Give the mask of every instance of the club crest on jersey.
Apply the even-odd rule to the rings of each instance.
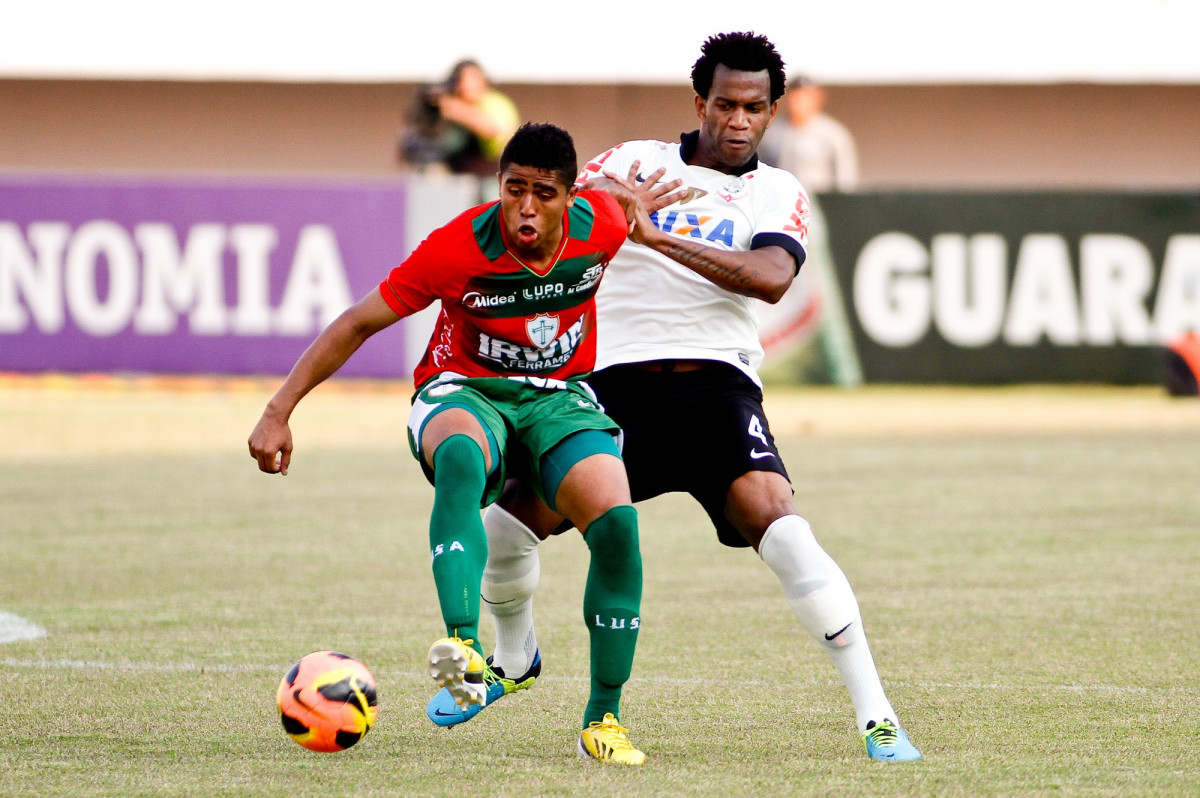
[[[526,332],[535,345],[529,346],[496,338],[480,330],[478,357],[490,363],[498,363],[502,369],[508,372],[524,374],[544,374],[563,367],[569,362],[584,337],[585,317],[581,316],[567,330],[550,339],[559,329],[559,320],[557,316],[541,314],[526,321]]]
[[[539,314],[534,317],[525,321],[525,327],[528,338],[534,345],[540,349],[547,347],[557,336],[559,328],[559,319],[558,315]]]
[[[732,179],[721,186],[716,192],[719,197],[727,202],[731,202],[742,198],[746,193],[748,188],[746,180],[742,176],[737,176]]]

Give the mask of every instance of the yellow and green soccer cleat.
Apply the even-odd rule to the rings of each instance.
[[[645,760],[645,754],[634,746],[628,739],[628,729],[619,724],[613,714],[607,712],[601,722],[592,721],[580,736],[578,746],[579,757],[632,766],[641,765]]]
[[[876,761],[916,761],[922,758],[921,752],[910,742],[905,731],[887,718],[878,722],[872,721],[868,723],[867,728],[862,737],[869,758]]]
[[[486,704],[488,693],[484,681],[485,663],[483,657],[472,647],[473,640],[463,640],[456,637],[447,637],[435,640],[428,651],[429,673],[438,685],[446,689],[459,707]]]

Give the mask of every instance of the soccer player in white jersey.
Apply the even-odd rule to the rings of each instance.
[[[630,141],[613,148],[586,165],[582,179],[614,179],[638,191],[656,229],[620,249],[597,296],[598,357],[590,384],[625,434],[623,453],[635,503],[668,492],[689,492],[706,510],[723,545],[754,548],[778,578],[794,616],[828,653],[850,693],[861,737],[871,760],[910,761],[922,757],[903,730],[880,682],[851,585],[795,507],[791,485],[762,409],[761,383],[756,370],[763,358],[751,298],[775,302],[782,297],[805,259],[809,200],[794,175],[759,162],[755,152],[785,89],[784,64],[766,37],[733,32],[709,38],[691,72],[699,128],[676,143]],[[481,595],[494,617],[498,641],[491,662],[497,674],[520,674],[510,684],[526,688],[542,667],[533,625],[532,598],[540,573],[536,546],[563,523],[523,485],[511,482],[501,499],[485,513],[490,552]],[[445,717],[447,695],[440,694],[430,703],[429,716],[440,707]],[[473,716],[476,710],[452,718],[455,723]]]

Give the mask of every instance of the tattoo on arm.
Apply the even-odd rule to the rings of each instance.
[[[747,264],[741,263],[734,266],[725,265],[706,255],[703,250],[695,250],[679,244],[674,244],[664,253],[669,257],[703,275],[714,278],[717,282],[734,287],[745,287],[753,284],[753,275],[749,272]]]

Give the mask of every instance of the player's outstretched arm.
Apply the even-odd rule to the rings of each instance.
[[[630,238],[665,255],[717,285],[735,293],[759,299],[774,304],[784,296],[796,273],[796,260],[782,247],[770,246],[748,251],[728,251],[682,239],[662,231],[650,224],[648,228],[631,234]]]
[[[659,230],[649,218],[649,214],[680,200],[685,192],[676,189],[683,183],[679,180],[658,184],[665,171],[661,167],[639,183],[636,176],[641,162],[634,161],[625,177],[605,170],[603,178],[590,181],[584,186],[612,191],[625,208],[630,222],[630,240],[656,250],[727,290],[773,303],[782,298],[795,275],[795,259],[782,247],[767,247],[746,252],[728,251],[683,240]],[[638,202],[634,203],[616,192],[618,185]]]
[[[385,303],[378,290],[374,290],[342,314],[325,328],[299,358],[281,387],[268,403],[248,440],[250,455],[256,460],[261,472],[287,474],[293,446],[289,422],[291,413],[302,398],[317,385],[335,373],[368,338],[402,318]]]

